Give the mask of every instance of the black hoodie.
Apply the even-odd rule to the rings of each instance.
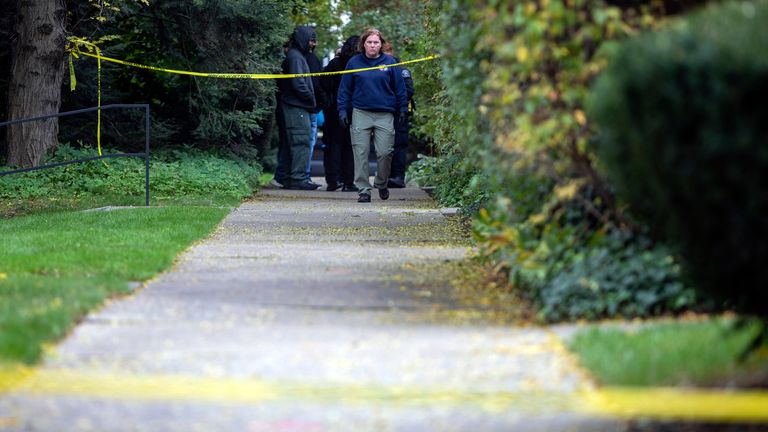
[[[291,38],[292,43],[282,64],[282,72],[285,74],[299,74],[310,73],[310,69],[305,58],[309,52],[309,43],[310,39],[315,39],[315,32],[313,28],[309,26],[297,26]],[[310,77],[298,77],[296,78],[283,78],[277,80],[278,86],[278,99],[282,102],[288,105],[304,108],[308,110],[314,110],[316,106],[313,84]]]

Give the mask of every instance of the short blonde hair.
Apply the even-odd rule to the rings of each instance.
[[[358,44],[358,50],[361,52],[365,52],[365,41],[372,35],[377,35],[381,41],[382,47],[386,42],[382,34],[378,29],[374,28],[369,28],[364,31],[360,37]]]

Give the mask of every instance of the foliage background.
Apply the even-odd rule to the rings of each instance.
[[[423,156],[412,166],[408,176],[435,187],[434,196],[445,205],[458,206],[474,220],[474,234],[481,258],[491,261],[540,306],[543,320],[622,315],[641,316],[711,308],[707,301],[696,295],[682,273],[676,251],[651,239],[647,228],[634,218],[630,206],[615,195],[614,185],[605,178],[606,165],[594,152],[599,132],[584,107],[588,94],[622,41],[667,26],[669,21],[707,2],[703,0],[654,0],[645,2],[620,0],[469,0],[403,1],[355,0],[233,1],[172,0],[145,5],[129,2],[95,16],[90,2],[70,7],[72,31],[101,42],[107,55],[141,63],[188,70],[260,72],[276,71],[282,58],[282,45],[295,24],[316,24],[323,52],[329,52],[343,39],[372,25],[382,30],[403,60],[439,53],[441,60],[413,65],[417,108],[413,125],[414,146]],[[151,102],[154,110],[153,136],[157,144],[183,143],[202,149],[221,149],[250,158],[265,154],[272,136],[273,81],[228,81],[181,77],[108,66],[104,71],[105,102]],[[65,97],[65,107],[88,106],[95,100],[95,62],[78,61],[78,91]],[[138,141],[131,134],[137,119],[107,116],[105,126],[108,142],[125,148]],[[92,141],[93,119],[71,123],[65,138],[72,143]]]
[[[541,318],[547,320],[617,316],[642,316],[676,313],[689,309],[708,309],[713,305],[696,295],[684,278],[675,251],[650,239],[647,230],[615,195],[613,185],[604,177],[604,166],[593,150],[597,130],[585,112],[585,103],[594,81],[623,40],[665,25],[669,17],[689,10],[704,2],[617,2],[578,0],[520,1],[455,1],[423,2],[421,12],[423,31],[414,37],[414,56],[441,53],[441,62],[416,66],[417,97],[421,100],[417,132],[430,139],[428,149],[436,158],[422,157],[409,171],[435,187],[435,196],[443,203],[461,206],[474,220],[474,233],[482,257],[492,262],[539,306]]]
[[[80,7],[70,9],[72,22],[78,23],[74,30],[99,42],[105,56],[158,67],[202,72],[268,73],[277,72],[283,55],[281,47],[292,29],[287,15],[292,3],[277,1],[238,1],[218,2],[187,0],[170,0],[148,4],[126,3],[120,10],[107,13],[102,20],[87,19],[91,10]],[[243,156],[255,156],[269,144],[274,102],[275,80],[217,79],[170,74],[104,63],[102,73],[102,103],[151,103],[153,122],[153,144],[161,146],[171,144],[186,144],[201,148],[225,148]],[[75,62],[79,88],[73,93],[65,91],[64,109],[87,106],[96,100],[96,63],[92,58]],[[132,119],[114,114],[106,120],[104,130],[110,143],[123,147],[142,142],[130,134]],[[63,128],[62,141],[86,140],[92,125],[76,119]]]
[[[764,288],[768,282],[768,272],[763,264],[768,258],[768,250],[763,239],[768,236],[768,226],[765,222],[768,197],[764,192],[768,186],[768,156],[765,100],[768,96],[768,29],[768,1],[734,1],[707,8],[656,32],[643,35],[623,44],[595,86],[591,100],[591,115],[599,126],[598,151],[619,193],[632,205],[633,213],[651,227],[653,236],[669,242],[679,250],[689,276],[696,286],[731,303],[740,312],[768,315],[768,293]]]

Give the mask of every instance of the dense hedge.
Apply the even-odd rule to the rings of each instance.
[[[677,257],[664,245],[649,241],[644,228],[635,222],[615,199],[613,187],[602,175],[601,162],[593,150],[594,128],[586,112],[586,99],[595,78],[601,73],[616,42],[659,25],[664,6],[660,1],[651,6],[599,1],[456,1],[435,2],[424,8],[426,29],[418,47],[443,54],[440,66],[426,65],[417,67],[418,76],[427,78],[426,115],[420,118],[419,131],[433,137],[438,162],[424,157],[410,172],[437,187],[435,196],[446,204],[461,205],[474,214],[474,234],[481,256],[506,269],[513,284],[538,304],[544,320],[657,315],[704,307],[681,277]]]
[[[646,222],[658,236],[678,246],[697,285],[737,303],[744,311],[768,313],[768,241],[768,104],[768,1],[730,3],[711,8],[665,30],[628,41],[617,54],[594,90],[592,111],[600,126],[600,153],[618,189],[631,205],[633,213]]]

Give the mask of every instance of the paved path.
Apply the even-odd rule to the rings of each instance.
[[[233,211],[211,237],[183,253],[176,266],[128,298],[115,301],[87,317],[68,338],[50,353],[39,373],[17,392],[0,400],[0,430],[47,431],[257,431],[590,430],[617,430],[617,423],[576,414],[577,393],[591,388],[550,330],[515,326],[497,318],[511,312],[488,304],[469,302],[443,271],[447,262],[465,259],[468,243],[422,190],[392,190],[391,200],[358,205],[355,194],[269,190]]]

